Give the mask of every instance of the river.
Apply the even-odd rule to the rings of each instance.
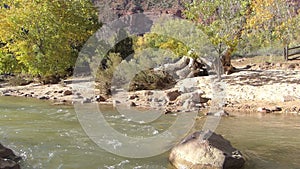
[[[22,156],[24,160],[21,164],[23,169],[71,169],[78,168],[101,169],[163,169],[170,168],[167,158],[168,152],[153,157],[136,159],[122,157],[105,151],[92,141],[83,130],[78,120],[75,112],[73,106],[55,106],[48,102],[34,99],[28,99],[12,97],[0,97],[0,127],[1,143],[15,150],[18,155]],[[217,128],[216,132],[223,135],[226,139],[230,140],[233,146],[241,150],[247,159],[245,169],[300,169],[300,117],[295,115],[246,115],[226,118],[222,118]],[[103,114],[108,122],[118,130],[126,132],[132,135],[137,132],[146,135],[150,135],[165,130],[173,123],[177,116],[169,115],[165,115],[152,124],[143,124],[139,127],[131,125],[131,122],[125,120],[110,106],[102,106]],[[199,130],[205,121],[205,117],[198,121],[192,130]]]

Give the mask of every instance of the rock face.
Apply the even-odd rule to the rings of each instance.
[[[229,141],[223,138],[222,136],[210,131],[201,131],[199,132],[195,132],[173,148],[170,153],[169,160],[173,166],[174,166],[178,169],[204,169],[202,168],[209,169],[239,169],[243,167],[245,160],[243,156],[237,149],[233,148]]]
[[[100,21],[104,21],[104,23],[106,23],[113,20],[123,16],[138,13],[143,13],[150,16],[149,19],[154,20],[162,14],[174,15],[178,17],[182,17],[182,16],[181,10],[185,9],[184,8],[184,4],[189,2],[190,4],[191,0],[181,0],[173,1],[175,0],[160,1],[150,0],[146,1],[126,0],[109,0],[105,1],[101,0],[93,0],[94,4],[98,8],[99,12],[99,19]]]
[[[8,148],[4,147],[0,142],[0,169],[20,169],[20,165],[18,163],[21,159],[21,157],[16,156],[12,150]]]

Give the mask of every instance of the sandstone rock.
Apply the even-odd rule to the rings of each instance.
[[[261,107],[257,108],[257,111],[263,113],[270,113],[272,111],[269,109],[264,107]]]
[[[99,102],[103,102],[107,100],[103,97],[104,96],[99,95],[98,94],[95,98],[96,101]]]
[[[42,96],[38,98],[41,100],[48,100],[50,98],[47,96]]]
[[[83,99],[84,97],[80,95],[77,95],[77,99]]]
[[[48,95],[52,92],[50,91],[48,91],[44,94],[47,95]]]
[[[70,90],[65,90],[63,93],[64,96],[71,95],[72,95],[72,91]]]
[[[0,169],[20,169],[20,165],[18,163],[21,159],[21,157],[16,156],[12,150],[8,148],[4,147],[0,142]]]
[[[238,169],[243,167],[245,160],[242,154],[237,149],[233,148],[230,142],[222,137],[222,136],[217,134],[210,131],[201,131],[199,132],[195,132],[173,148],[169,156],[169,160],[173,166],[174,166],[178,169],[183,169],[187,168],[192,169],[200,169],[204,168],[215,169]]]
[[[180,101],[185,102],[187,100],[191,100],[189,101],[196,103],[194,104],[200,103],[204,103],[209,102],[207,101],[211,99],[207,98],[203,98],[201,97],[203,94],[203,92],[199,90],[196,91],[188,93],[181,94],[178,100],[182,100]]]
[[[144,95],[143,93],[144,96],[149,96],[155,94],[151,91],[144,91]]]
[[[165,64],[164,66],[164,70],[170,72],[174,72],[176,70],[182,69],[187,66],[188,62],[189,62],[188,57],[184,56],[181,58],[181,59],[174,63],[170,64]]]
[[[195,108],[195,103],[190,100],[185,100],[182,106],[182,111],[187,112],[191,112],[189,111],[193,110],[194,106]]]
[[[195,91],[197,92],[193,92],[191,95],[191,99],[190,97],[191,101],[198,103],[199,101],[200,103],[200,98],[202,94],[202,93],[199,92],[201,91]]]
[[[187,91],[187,90],[184,86],[180,86],[179,90],[178,91],[182,93],[186,93]]]
[[[169,101],[173,101],[177,99],[177,97],[181,95],[181,93],[177,90],[173,91],[167,93],[167,98],[168,96]]]
[[[282,111],[282,108],[277,106],[273,106],[275,107],[271,107],[270,110],[273,112],[278,111]]]
[[[166,96],[161,96],[158,98],[158,102],[166,103],[167,101],[165,97]]]
[[[173,112],[171,110],[167,109],[165,109],[164,112],[164,114],[171,114]]]
[[[203,103],[207,103],[210,99],[211,100],[210,98],[202,97],[200,97],[199,102],[203,104]]]
[[[3,96],[11,96],[11,94],[9,93],[4,93]]]
[[[296,64],[293,63],[291,64],[286,68],[291,69],[295,69],[296,68]]]
[[[133,100],[139,97],[138,95],[132,95],[128,97],[129,100]]]
[[[180,78],[178,79],[182,79],[187,78],[191,71],[189,67],[187,65],[186,67],[180,70],[176,71],[176,75]]]
[[[130,104],[131,107],[136,107],[137,106],[136,103],[132,102]]]
[[[282,111],[282,108],[277,106],[275,106],[268,108],[264,107],[260,107],[256,110],[259,112],[264,113],[269,113],[278,111]]]
[[[85,98],[80,102],[83,103],[91,103],[93,101],[89,98]]]
[[[152,99],[152,102],[159,102],[159,99],[155,97],[155,98]]]

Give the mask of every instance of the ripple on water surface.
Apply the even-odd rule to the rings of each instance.
[[[120,157],[107,152],[100,148],[88,138],[82,129],[72,106],[54,106],[47,102],[37,100],[11,97],[0,97],[0,133],[2,137],[0,141],[12,148],[25,159],[22,164],[24,169],[83,168],[107,168],[117,169],[122,168],[127,169],[138,168],[153,169],[161,169],[169,167],[167,159],[168,152],[158,156],[142,159],[132,159]],[[294,168],[300,168],[300,118],[297,116],[247,116],[243,117],[237,117],[223,118],[220,123],[217,129],[217,133],[224,135],[224,137],[231,141],[233,145],[241,150],[247,158],[246,169],[271,169]],[[177,117],[165,115],[159,119],[152,123],[134,122],[119,114],[109,107],[106,107],[103,114],[112,127],[121,132],[134,136],[141,135],[147,137],[160,133],[166,130]],[[198,122],[194,129],[201,129],[204,123],[204,119]]]

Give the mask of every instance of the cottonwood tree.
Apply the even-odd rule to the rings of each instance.
[[[285,0],[211,0],[199,1],[201,0],[196,0],[191,3],[186,5],[186,9],[184,12],[186,18],[193,21],[198,24],[199,29],[206,33],[218,52],[224,68],[224,72],[230,73],[234,70],[231,64],[231,57],[233,53],[242,39],[253,37],[260,40],[262,44],[279,39],[283,40],[283,43],[288,43],[297,29],[296,25],[299,15],[291,15],[292,6]]]
[[[99,26],[97,18],[97,12],[92,3],[88,0],[76,0],[72,1],[62,0],[34,0],[30,1],[26,0],[2,0],[0,3],[0,41],[3,45],[0,48],[0,62],[5,56],[8,61],[7,57],[12,57],[15,59],[10,59],[17,62],[19,71],[29,74],[42,76],[51,75],[63,76],[68,69],[72,67],[76,60],[77,54],[84,42],[97,30]]]

